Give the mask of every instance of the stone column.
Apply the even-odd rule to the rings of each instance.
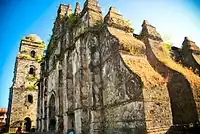
[[[64,129],[63,130],[64,134],[67,134],[68,130],[68,117],[67,113],[65,113],[63,119],[64,117]]]
[[[56,130],[54,131],[58,132],[59,130],[59,118],[57,114],[56,117]]]
[[[42,125],[40,127],[40,131],[43,132],[44,126],[44,122],[42,117],[41,120],[40,120]]]
[[[81,119],[82,115],[82,109],[79,109],[75,111],[75,128],[73,128],[77,131],[74,133],[78,134],[82,134],[82,123]],[[88,123],[88,125],[89,125],[89,124]]]
[[[49,131],[49,103],[48,101],[47,104],[48,105],[47,108],[47,113],[46,126],[47,127],[46,130]],[[48,100],[49,101],[49,97]]]

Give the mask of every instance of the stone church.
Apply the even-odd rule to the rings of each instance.
[[[23,53],[30,54],[30,56],[43,55],[43,47],[37,47],[32,54],[32,45],[23,45],[23,39],[22,42],[16,64],[17,68],[13,86],[11,90],[12,106],[10,118],[10,128],[14,127],[16,121],[25,121],[25,123],[16,122],[20,125],[25,125],[24,129],[27,130],[27,122],[31,123],[33,129],[36,127],[38,132],[55,132],[59,134],[66,133],[72,130],[77,134],[161,134],[167,133],[172,134],[194,131],[198,133],[200,117],[200,50],[195,43],[187,37],[184,40],[182,48],[172,47],[164,42],[154,26],[150,24],[145,20],[142,25],[141,33],[139,35],[135,34],[130,22],[122,17],[113,6],[104,18],[98,0],[85,0],[83,10],[78,2],[73,12],[72,6],[61,4],[58,10],[50,42],[46,51],[46,55],[44,61],[40,64],[34,60],[19,58]],[[27,78],[39,75],[40,72],[40,77],[29,87],[34,87],[38,86],[38,89],[30,89],[25,84],[32,84]],[[38,40],[40,38],[35,36],[31,35],[25,39],[33,38]],[[31,39],[33,45],[39,42]],[[25,52],[24,46],[28,49],[28,53]],[[36,113],[36,104],[37,106],[37,118],[35,117]]]
[[[50,131],[61,133],[73,130],[78,134],[153,134],[176,133],[183,130],[198,127],[200,116],[200,79],[199,75],[200,63],[200,50],[195,43],[186,37],[181,48],[171,47],[164,43],[160,35],[153,26],[146,21],[143,22],[140,35],[133,34],[134,30],[128,21],[124,19],[122,15],[118,13],[113,6],[104,18],[102,12],[97,0],[86,0],[82,10],[78,2],[73,13],[72,6],[61,4],[58,10],[57,18],[54,24],[53,33],[47,51],[45,60],[41,66],[41,74],[38,103],[37,129],[41,132]]]
[[[15,133],[17,128],[21,127],[23,132],[30,132],[32,128],[33,129],[36,129],[37,108],[38,92],[38,86],[37,84],[40,78],[40,63],[42,59],[45,47],[45,43],[38,36],[34,34],[31,34],[31,35],[24,37],[21,41],[18,55],[17,56],[16,60],[14,73],[13,84],[10,90],[9,102],[8,109],[8,115],[9,133]]]

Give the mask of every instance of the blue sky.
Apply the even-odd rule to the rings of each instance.
[[[0,24],[0,107],[7,107],[8,103],[9,88],[11,87],[15,62],[15,58],[18,52],[21,38],[30,34],[34,33],[40,36],[42,40],[48,41],[52,30],[53,24],[56,17],[58,8],[60,3],[69,4],[75,5],[76,1],[72,0],[0,0],[0,17],[1,15]],[[200,45],[200,20],[199,16],[200,12],[200,2],[197,0],[99,0],[100,5],[102,8],[104,16],[108,11],[109,7],[112,6],[116,7],[119,12],[123,15],[126,20],[131,20],[133,28],[135,29],[135,33],[140,33],[142,23],[144,19],[148,20],[152,25],[154,25],[161,34],[165,39],[169,38],[172,43],[176,46],[180,47],[183,40],[185,36],[189,37],[199,45]],[[77,0],[83,6],[85,0]]]

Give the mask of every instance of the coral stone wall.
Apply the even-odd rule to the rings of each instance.
[[[142,26],[142,31],[140,35],[131,34],[134,30],[131,26],[129,22],[112,7],[109,10],[108,14],[103,18],[101,10],[98,4],[98,0],[86,0],[82,12],[79,3],[76,4],[75,12],[73,14],[71,5],[60,5],[54,27],[52,36],[48,47],[47,52],[41,73],[40,88],[39,92],[38,115],[38,131],[48,131],[60,133],[65,133],[73,130],[78,134],[116,134],[128,134],[132,133],[136,134],[155,133],[163,134],[171,131],[172,126],[181,126],[192,123],[194,124],[199,122],[198,116],[199,103],[198,99],[200,77],[195,73],[179,64],[170,57],[170,50],[164,48],[162,38],[155,28],[145,20]]]
[[[18,55],[16,59],[16,64],[14,73],[13,85],[11,88],[9,104],[8,116],[9,126],[9,132],[11,133],[15,133],[18,127],[22,127],[22,132],[30,131],[30,129],[34,128],[36,128],[37,103],[38,99],[38,91],[37,82],[39,81],[40,77],[40,62],[42,61],[45,45],[40,39],[37,35],[30,35],[21,40],[20,49]],[[27,128],[25,118],[29,118],[31,123],[31,125],[29,130],[27,130]]]

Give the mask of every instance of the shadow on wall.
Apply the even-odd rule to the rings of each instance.
[[[170,128],[167,132],[166,134],[199,134],[200,132],[200,125],[197,125],[197,124],[193,126],[186,125],[184,126],[174,126],[170,127]]]
[[[168,84],[167,85],[170,98],[171,105],[173,118],[173,124],[185,124],[194,123],[198,122],[198,116],[196,108],[196,106],[194,98],[192,91],[192,89],[190,86],[190,84],[185,77],[181,74],[176,72],[176,73],[173,74],[169,80]]]
[[[49,102],[49,121],[50,119],[49,126],[49,130],[53,132],[54,131],[56,130],[56,126],[55,111],[55,97],[56,96],[52,95]]]
[[[195,102],[194,97],[192,90],[193,90],[190,85],[190,84],[183,74],[180,73],[175,70],[174,70],[166,65],[156,57],[156,55],[153,51],[152,49],[159,51],[158,49],[159,45],[157,46],[146,40],[147,56],[149,62],[154,69],[161,74],[164,78],[168,78],[169,82],[168,80],[167,86],[169,94],[171,107],[172,111],[173,121],[173,125],[179,124],[183,125],[185,124],[194,123],[198,122],[198,116]]]
[[[130,127],[126,125],[121,128],[111,129],[106,130],[105,134],[145,134],[146,132],[145,128],[140,127],[142,128],[137,127],[139,128],[130,128]]]

